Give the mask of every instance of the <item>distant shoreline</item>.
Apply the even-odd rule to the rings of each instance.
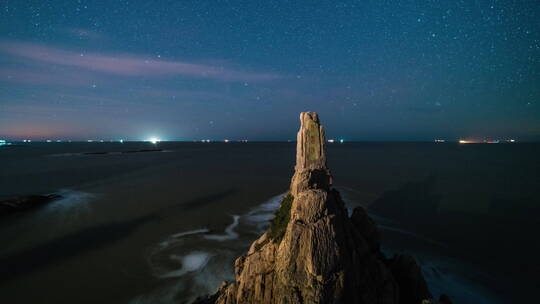
[[[31,210],[44,205],[51,202],[62,198],[62,196],[58,194],[52,193],[53,194],[37,195],[31,195],[19,196],[0,200],[0,217],[22,212],[24,211]]]

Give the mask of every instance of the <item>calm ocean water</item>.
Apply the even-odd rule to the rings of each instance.
[[[233,262],[265,228],[288,185],[294,169],[295,143],[98,143],[32,143],[0,148],[0,199],[23,194],[60,193],[62,198],[34,211],[0,218],[0,303],[187,303],[195,297],[215,290],[221,281],[232,278]],[[337,186],[350,209],[360,205],[367,207],[382,231],[384,251],[389,255],[397,252],[414,254],[420,262],[433,293],[447,292],[459,303],[514,303],[535,299],[540,286],[538,279],[540,248],[536,235],[540,230],[540,144],[364,143],[338,143],[328,145],[329,164]],[[162,151],[131,153],[120,152],[155,148]]]

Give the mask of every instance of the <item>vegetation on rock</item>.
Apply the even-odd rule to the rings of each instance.
[[[276,212],[268,230],[268,235],[270,239],[274,241],[274,243],[279,243],[282,239],[286,231],[287,225],[289,221],[290,217],[290,212],[292,204],[294,197],[288,192],[283,198],[280,204],[280,208]]]

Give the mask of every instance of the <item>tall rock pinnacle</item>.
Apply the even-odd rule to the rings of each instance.
[[[291,193],[294,197],[299,193],[305,190],[319,188],[328,190],[332,182],[331,174],[326,165],[326,151],[324,127],[320,125],[319,118],[317,114],[313,112],[304,112],[300,114],[301,127],[297,135],[297,145],[295,173],[292,180],[291,187]]]
[[[301,126],[297,136],[296,170],[299,171],[307,169],[326,169],[326,157],[325,142],[324,127],[320,125],[319,118],[317,114],[313,112],[301,112],[300,117]]]
[[[379,230],[363,208],[356,208],[350,217],[338,192],[332,188],[332,177],[326,165],[326,155],[324,130],[316,113],[306,112],[300,114],[301,125],[298,136],[295,173],[292,180],[289,194],[285,196],[268,230],[252,244],[247,253],[235,261],[235,282],[224,283],[214,295],[198,302],[224,304],[257,303],[297,304],[312,303],[349,303],[368,304],[429,303],[430,294],[419,268],[413,258],[404,255],[387,260],[379,250]]]

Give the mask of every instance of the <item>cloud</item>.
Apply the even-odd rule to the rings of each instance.
[[[93,72],[129,77],[163,77],[180,76],[230,82],[252,82],[273,80],[282,78],[280,74],[270,73],[262,73],[239,70],[231,67],[210,65],[180,61],[159,60],[154,57],[129,54],[114,55],[108,54],[77,52],[40,44],[8,41],[0,41],[0,52],[23,59],[32,61],[36,63],[49,64],[78,68]]]
[[[97,77],[93,77],[90,75],[82,73],[78,73],[75,71],[47,71],[35,69],[21,68],[18,69],[14,68],[0,68],[0,81],[5,81],[23,84],[36,85],[52,85],[75,86],[87,86],[94,82]]]

